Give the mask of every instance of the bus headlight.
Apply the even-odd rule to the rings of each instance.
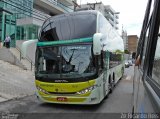
[[[92,85],[94,86],[89,87],[78,92],[76,93],[79,94],[84,94],[90,92],[99,86],[95,85]]]
[[[49,94],[47,91],[43,89],[38,86],[36,86],[38,91],[42,92],[46,94]]]

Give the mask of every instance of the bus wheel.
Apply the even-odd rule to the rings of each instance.
[[[113,87],[112,89],[112,84],[109,84],[109,93],[112,93]]]
[[[116,87],[115,86],[115,74],[113,72],[113,77],[112,84],[112,88]]]
[[[109,93],[112,93],[112,85],[111,76],[109,76],[108,85],[108,89]]]
[[[124,66],[121,70],[122,74],[122,77],[118,80],[121,80],[123,78],[124,74]]]

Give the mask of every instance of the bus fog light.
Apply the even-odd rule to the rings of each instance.
[[[79,94],[84,94],[90,92],[96,88],[97,88],[97,85],[92,85],[94,86],[89,87],[78,92],[76,93]]]
[[[38,86],[36,86],[38,91],[42,92],[46,94],[49,94],[47,91],[43,89]]]

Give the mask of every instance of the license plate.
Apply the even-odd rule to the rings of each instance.
[[[67,97],[57,97],[57,101],[67,102],[65,101],[67,101]]]

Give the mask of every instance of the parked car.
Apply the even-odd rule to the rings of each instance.
[[[130,65],[129,64],[128,60],[125,60],[125,68],[129,68]]]
[[[128,60],[129,66],[132,66],[133,65],[132,60]]]

